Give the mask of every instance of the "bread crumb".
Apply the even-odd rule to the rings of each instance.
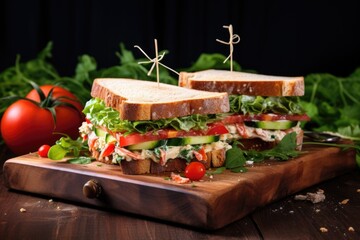
[[[24,208],[20,208],[20,210],[18,211],[22,212],[26,212],[26,209]]]
[[[350,232],[354,232],[355,231],[353,227],[349,227],[348,230]]]
[[[49,202],[53,202],[53,199],[49,199]]]
[[[323,202],[325,199],[325,195],[323,190],[321,189],[320,189],[315,193],[308,193],[305,195],[297,195],[293,198],[296,200],[308,200],[312,202],[312,203],[316,203]]]
[[[345,199],[343,200],[338,204],[344,205],[348,203],[349,201],[349,199]]]
[[[320,212],[320,209],[316,209],[315,212],[318,213]]]
[[[324,227],[320,227],[320,231],[324,233],[328,232],[328,229]]]
[[[248,160],[247,162],[246,160],[246,165],[252,166],[253,164],[254,166],[254,161]]]

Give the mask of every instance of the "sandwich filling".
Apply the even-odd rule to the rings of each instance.
[[[123,161],[143,160],[147,159],[159,164],[165,166],[169,160],[181,158],[189,162],[193,159],[206,162],[208,153],[219,150],[226,152],[236,140],[240,142],[245,139],[260,139],[265,142],[275,143],[280,141],[288,133],[295,132],[300,136],[302,132],[299,122],[310,120],[300,106],[296,97],[256,97],[242,95],[238,96],[232,95],[230,99],[230,112],[225,114],[195,115],[150,121],[136,121],[120,120],[118,111],[106,106],[104,102],[98,98],[94,98],[88,101],[84,109],[87,121],[80,127],[80,133],[84,140],[88,141],[89,149],[97,160],[108,163],[119,164]]]

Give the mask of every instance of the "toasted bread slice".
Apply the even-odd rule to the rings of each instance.
[[[120,111],[120,119],[124,119],[132,121],[139,120],[153,120],[185,116],[195,114],[213,114],[227,112],[229,111],[229,101],[227,93],[223,93],[209,92],[183,88],[172,85],[153,82],[129,79],[104,78],[94,79],[91,94],[92,97],[98,97],[105,101],[106,105]]]
[[[300,96],[304,95],[304,77],[287,77],[264,75],[249,73],[221,70],[206,70],[192,73],[186,72],[180,72],[179,81],[179,86],[194,89],[216,92],[226,92],[230,94],[260,96]]]

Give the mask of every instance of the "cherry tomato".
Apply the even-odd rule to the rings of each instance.
[[[50,111],[35,104],[27,100],[19,100],[10,105],[3,115],[1,122],[1,130],[2,136],[6,144],[13,153],[20,155],[37,151],[40,146],[44,144],[52,145],[63,135],[55,134],[58,133],[68,134],[71,138],[76,139],[79,135],[79,128],[84,119],[84,115],[81,113],[82,109],[82,105],[77,101],[70,99],[76,99],[75,95],[63,88],[46,85],[40,87],[43,92],[47,96],[50,90],[54,88],[52,99],[55,99],[61,97],[65,97],[69,99],[62,99],[63,102],[71,103],[75,108],[63,105],[63,106],[55,106],[56,118],[56,126]],[[33,90],[25,97],[35,101],[40,102],[40,99],[35,90]]]
[[[38,150],[38,155],[41,157],[46,157],[48,156],[48,152],[51,146],[46,144],[41,146],[40,146]]]
[[[191,180],[193,181],[197,181],[201,179],[205,174],[206,173],[206,169],[204,165],[200,162],[192,162],[186,166],[185,171],[185,176]]]

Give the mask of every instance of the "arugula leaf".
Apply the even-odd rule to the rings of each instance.
[[[352,131],[352,129],[360,129],[360,68],[357,68],[352,74],[347,77],[337,77],[333,75],[325,73],[323,74],[310,74],[305,77],[305,93],[300,104],[307,110],[312,121],[305,123],[304,128],[316,131],[328,131],[338,133],[351,139],[360,138],[360,131]]]
[[[247,172],[246,165],[246,161],[262,162],[267,159],[273,159],[283,161],[293,158],[299,155],[299,153],[296,149],[296,134],[297,133],[293,132],[288,134],[280,141],[278,145],[271,149],[262,151],[248,150],[243,150],[239,148],[239,142],[234,142],[231,149],[229,149],[226,153],[225,167],[233,172]]]
[[[11,96],[19,96],[23,97],[32,89],[28,82],[30,80],[34,81],[39,85],[47,84],[59,79],[60,77],[53,65],[51,65],[47,59],[51,57],[52,43],[53,42],[49,42],[43,50],[38,54],[37,58],[28,61],[24,63],[20,62],[21,59],[19,55],[16,58],[15,65],[6,69],[0,73],[0,98]],[[0,118],[6,109],[12,102],[6,101],[0,101]]]
[[[298,155],[298,151],[295,150],[297,146],[296,141],[296,133],[294,132],[292,132],[288,134],[284,136],[284,137],[274,148],[267,150],[263,151],[264,154],[276,157],[277,154],[285,155],[286,156],[294,157]]]
[[[226,156],[225,167],[233,172],[245,172],[247,171],[245,167],[246,159],[244,155],[244,153],[237,145],[237,143],[234,143],[231,149],[230,149],[226,152]]]
[[[219,167],[214,170],[212,171],[207,171],[206,174],[209,175],[219,174],[223,173],[226,169],[226,167]]]
[[[116,52],[117,57],[120,59],[120,65],[111,67],[100,71],[98,76],[103,77],[120,77],[125,78],[138,79],[152,81],[156,81],[157,77],[154,71],[149,77],[148,73],[150,69],[151,65],[150,63],[147,68],[142,65],[138,64],[138,62],[147,61],[147,59],[135,59],[135,58],[132,52],[126,49],[124,44],[120,42],[120,52]],[[177,79],[170,75],[170,72],[165,68],[159,68],[160,80],[163,83],[169,83],[167,84],[177,85]],[[162,51],[158,54],[166,53],[168,51]]]
[[[192,72],[210,69],[230,69],[230,61],[227,61],[225,64],[224,61],[227,58],[223,55],[218,53],[209,54],[205,53],[202,53],[198,58],[190,67],[182,69],[182,71]],[[233,67],[234,71],[240,71],[241,69],[240,65],[237,62],[233,61]]]
[[[116,57],[117,55],[120,60],[120,65],[122,65],[135,62],[136,61],[134,57],[134,56],[131,51],[127,50],[124,43],[121,43],[119,44],[120,52],[116,52]]]
[[[82,157],[68,159],[67,162],[73,164],[88,164],[95,160],[94,158],[81,156]]]
[[[358,125],[349,125],[351,126],[339,127],[338,129],[338,133],[343,136],[347,136],[349,139],[354,140],[360,141],[360,137],[356,137],[359,136],[360,136],[360,126]],[[350,136],[356,136],[354,137],[348,137]]]

